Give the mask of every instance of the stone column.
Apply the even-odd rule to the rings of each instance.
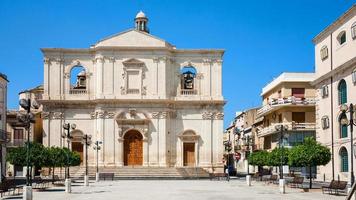
[[[98,98],[102,98],[103,96],[103,72],[104,58],[102,57],[96,57],[94,61],[96,64],[95,69],[96,67],[96,95]]]
[[[148,142],[148,128],[143,128],[143,136],[144,134],[143,143],[143,166],[149,166],[149,157],[148,159],[149,152],[148,145],[149,147]]]
[[[103,143],[100,151],[99,158],[99,166],[104,166],[104,159],[105,145],[104,130],[105,132],[104,123],[104,111],[100,110],[99,110],[95,112],[97,112],[97,125],[96,125],[98,133],[98,139],[102,141]]]
[[[159,153],[158,151],[159,157],[159,166],[164,167],[168,166],[167,165],[167,161],[166,157],[167,153],[167,139],[166,134],[167,136],[166,130],[168,113],[166,112],[161,112],[160,115],[158,123],[160,124],[159,127],[159,142],[158,140],[159,146]]]

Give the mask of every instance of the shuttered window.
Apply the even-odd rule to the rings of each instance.
[[[338,93],[339,105],[347,103],[347,87],[346,83],[344,79],[342,79],[339,84],[338,89]]]

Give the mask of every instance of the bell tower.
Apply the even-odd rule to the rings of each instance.
[[[148,18],[146,17],[145,13],[144,13],[141,11],[136,15],[135,20],[135,26],[136,30],[141,31],[148,33],[149,33],[149,30],[147,26],[148,22]]]

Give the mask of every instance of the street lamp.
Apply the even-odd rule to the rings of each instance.
[[[342,104],[340,107],[341,114],[340,117],[340,121],[341,125],[346,126],[350,126],[350,138],[351,154],[353,153],[354,153],[353,133],[353,126],[356,125],[354,121],[355,115],[355,111],[354,113],[355,108],[353,104],[351,103],[348,107],[347,104]],[[353,156],[351,155],[351,182],[350,180],[351,186],[353,186],[355,178],[354,174],[353,165]],[[346,114],[347,113],[349,113],[350,119],[349,121]]]
[[[69,151],[70,149],[70,142],[72,138],[70,130],[72,129],[72,130],[76,129],[76,125],[74,124],[66,123],[64,124],[63,125],[63,129],[67,131],[66,133],[62,133],[62,137],[63,139],[66,138],[67,140],[67,147]],[[69,171],[69,155],[67,155],[67,161],[65,173],[65,190],[67,193],[71,193],[71,183]]]
[[[283,195],[285,192],[285,180],[283,178],[283,173],[284,155],[284,148],[282,142],[283,144],[284,135],[284,131],[287,131],[288,129],[288,125],[287,125],[280,124],[275,126],[276,131],[279,131],[280,133],[280,138],[279,147],[281,151],[281,155],[280,172],[280,176],[279,183],[280,191]]]
[[[91,139],[92,136],[90,135],[85,134],[84,133],[82,142],[85,146],[85,155],[86,159],[85,163],[86,171],[85,169],[84,184],[85,186],[89,186],[88,168],[88,146],[90,146],[92,142]]]
[[[95,141],[94,145],[96,145],[92,148],[94,148],[95,151],[96,149],[96,180],[98,183],[99,179],[99,172],[98,159],[98,155],[99,151],[101,148],[101,146],[99,146],[103,143],[102,142],[97,140],[98,141]]]
[[[249,152],[253,149],[251,148],[250,150],[250,145],[252,144],[253,146],[253,137],[252,137],[248,135],[244,136],[243,138],[245,141],[246,150],[245,153],[245,158],[247,161],[247,172],[248,176],[250,172],[249,171],[249,166],[248,157],[251,152]]]
[[[26,157],[26,186],[24,186],[23,199],[32,199],[32,182],[30,176],[30,159],[29,161],[30,154],[29,156],[30,150],[30,131],[31,123],[35,123],[35,117],[33,113],[31,113],[31,108],[37,109],[39,108],[39,104],[34,100],[31,101],[31,95],[30,91],[25,91],[26,97],[26,99],[20,99],[19,104],[25,111],[26,109],[26,113],[22,114],[20,112],[17,116],[18,120],[24,124],[27,132]]]

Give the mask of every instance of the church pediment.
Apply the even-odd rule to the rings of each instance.
[[[125,111],[119,114],[116,119],[117,123],[122,125],[123,124],[146,124],[150,121],[146,114],[141,112],[138,112],[134,109],[129,109],[129,111],[127,112]]]
[[[141,31],[138,31],[134,29],[130,29],[130,30],[116,34],[112,36],[103,39],[98,42],[93,46],[97,47],[171,47],[171,45],[165,41],[149,34]]]
[[[143,66],[144,64],[145,63],[137,59],[133,58],[123,61],[123,64],[128,66],[132,65]]]

